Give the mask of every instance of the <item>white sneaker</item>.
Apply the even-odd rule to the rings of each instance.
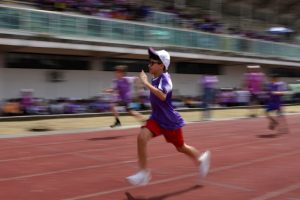
[[[200,163],[199,167],[200,179],[202,179],[206,177],[208,173],[210,166],[210,159],[211,155],[210,151],[205,151],[199,158]]]
[[[142,186],[143,185],[147,185],[151,179],[151,174],[149,170],[143,170],[131,176],[129,176],[126,178],[129,183],[133,185],[138,185]]]

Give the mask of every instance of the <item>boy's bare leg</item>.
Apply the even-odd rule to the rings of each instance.
[[[251,96],[250,98],[250,102],[248,110],[250,118],[251,117],[256,117],[258,112],[258,108],[256,108],[257,105],[258,107],[259,103],[257,99],[251,99]]]
[[[151,175],[150,170],[147,169],[147,144],[149,140],[153,137],[151,132],[147,129],[146,128],[142,128],[137,138],[138,161],[140,170],[135,174],[131,176],[127,177],[127,181],[132,184],[135,185],[146,185],[151,179]]]
[[[189,157],[193,160],[195,164],[199,169],[198,168],[200,175],[200,181],[202,181],[204,177],[206,177],[208,173],[210,166],[210,151],[205,151],[200,157],[197,149],[191,146],[185,144],[181,147],[176,149],[178,150],[178,151],[183,153]]]
[[[119,118],[119,114],[116,109],[116,104],[115,103],[111,103],[111,111],[113,114],[115,118]]]
[[[200,163],[199,159],[199,155],[200,155],[197,149],[193,147],[186,144],[185,144],[181,147],[177,148],[178,151],[185,154],[186,155],[192,159],[194,163],[198,166]]]
[[[121,124],[120,120],[119,119],[119,114],[117,110],[116,109],[116,105],[117,104],[113,103],[111,105],[111,110],[115,118],[115,123],[112,125],[110,126],[113,128],[117,126],[120,126]]]
[[[140,121],[143,122],[147,121],[146,120],[146,118],[140,113],[134,110],[130,110],[128,111],[129,113],[130,114]]]
[[[277,120],[279,124],[278,125],[278,133],[281,134],[289,133],[288,125],[286,119],[284,115],[280,114],[281,115],[277,116]]]
[[[269,112],[266,112],[266,116],[269,120],[269,128],[270,130],[274,130],[278,123],[278,122],[275,118],[271,116]]]
[[[140,170],[144,170],[147,169],[147,144],[149,140],[153,137],[152,133],[146,128],[142,128],[140,133],[139,134],[137,138],[137,145],[138,155],[138,159]]]
[[[258,108],[254,107],[258,105],[256,103],[252,103],[249,108],[248,110],[250,118],[251,117],[257,117],[258,112]]]

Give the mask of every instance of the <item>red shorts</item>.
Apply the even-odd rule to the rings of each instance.
[[[149,119],[144,126],[141,127],[143,128],[147,128],[153,135],[153,137],[158,137],[156,136],[164,135],[165,138],[167,142],[171,143],[176,147],[178,148],[183,146],[184,142],[183,138],[182,129],[180,128],[173,130],[168,130],[161,127],[160,126],[157,122],[151,119]]]

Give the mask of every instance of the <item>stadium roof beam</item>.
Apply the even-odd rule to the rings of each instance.
[[[280,3],[279,2],[280,6],[278,8],[279,13],[289,13],[291,10],[291,8],[299,4],[299,0],[287,0],[283,1],[279,1]]]
[[[22,48],[22,51],[17,52],[29,52],[49,53],[75,55],[93,56],[97,55],[101,55],[101,57],[113,56],[124,57],[122,56],[138,59],[147,59],[147,55],[146,46],[136,46],[132,45],[122,46],[111,46],[108,44],[97,45],[91,44],[65,43],[67,42],[42,41],[38,41],[19,39],[10,39],[0,38],[0,45],[7,45],[12,46],[18,48]],[[179,48],[159,46],[154,48],[168,48],[170,53],[174,59],[179,60],[186,60],[204,62],[208,62],[213,61],[216,63],[250,63],[281,66],[294,67],[300,67],[300,63],[299,60],[289,60],[282,58],[280,59],[272,56],[264,57],[245,55],[238,55],[233,52],[231,54],[227,53],[228,54],[213,55],[208,52],[192,49],[188,51],[182,52],[182,48],[178,47]]]
[[[274,1],[280,1],[278,0],[254,0],[255,4],[256,7],[259,8],[268,8],[273,7],[271,6],[275,4]]]

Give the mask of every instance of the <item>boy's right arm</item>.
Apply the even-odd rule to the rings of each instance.
[[[108,93],[113,93],[115,91],[111,88],[107,88],[102,91]]]

